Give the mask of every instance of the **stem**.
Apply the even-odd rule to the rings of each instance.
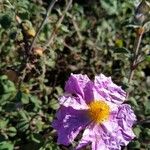
[[[147,119],[139,121],[138,124],[142,125],[143,124],[149,124],[150,122],[150,118],[147,118]]]
[[[57,31],[61,25],[62,22],[65,16],[65,15],[70,7],[71,3],[72,5],[72,0],[70,0],[66,6],[66,7],[63,13],[62,14],[62,15],[58,21],[57,21],[56,25],[51,34],[49,38],[48,37],[48,42],[45,44],[44,49],[46,49],[52,42],[55,37]]]
[[[75,20],[75,17],[72,17],[72,22],[76,31],[78,36],[81,42],[83,39],[83,38],[80,32],[80,30]]]
[[[134,51],[134,55],[133,62],[131,62],[130,71],[129,77],[128,80],[128,84],[130,84],[133,78],[135,69],[137,67],[137,63],[139,52],[139,50],[142,39],[144,32],[144,28],[142,27],[141,26],[138,30],[137,36],[135,40],[133,49]],[[126,100],[127,99],[128,99],[130,92],[127,92]]]
[[[49,5],[48,9],[46,13],[45,17],[42,22],[38,30],[37,31],[35,36],[30,46],[28,43],[27,38],[25,34],[24,35],[24,31],[22,27],[21,25],[21,27],[23,32],[24,42],[25,43],[24,48],[24,61],[23,61],[19,70],[21,73],[22,71],[22,76],[19,83],[19,87],[20,87],[22,82],[24,79],[26,75],[26,71],[28,67],[27,66],[28,63],[30,58],[29,59],[31,52],[31,51],[34,46],[39,35],[39,34],[43,28],[46,22],[48,17],[51,12],[52,9],[54,5],[57,1],[58,0],[53,0]],[[16,15],[16,19],[19,25],[20,24],[21,24],[20,18],[17,16]]]
[[[45,24],[47,21],[48,17],[51,12],[54,5],[58,0],[53,0],[50,4],[48,8],[47,12],[44,19],[43,20],[37,32],[36,33],[36,34],[31,44],[29,51],[30,52],[34,46],[39,35],[39,34],[43,28]]]

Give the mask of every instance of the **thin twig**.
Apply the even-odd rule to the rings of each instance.
[[[23,56],[22,54],[23,58],[23,62],[22,60],[20,67],[18,71],[20,72],[24,72],[25,68],[26,70],[26,65],[28,61],[29,57],[28,59],[29,55],[29,50],[28,52],[29,47],[29,43],[27,39],[28,39],[28,38],[24,30],[22,23],[22,21],[18,15],[14,16],[16,17],[16,20],[18,24],[19,24],[22,31],[23,37],[23,41],[24,43],[22,47],[21,45]]]
[[[137,58],[139,53],[139,49],[143,35],[144,31],[144,28],[139,35],[138,33],[137,36],[135,40],[134,46],[133,50],[134,48],[134,59],[131,65],[131,71],[129,77],[128,83],[130,83],[133,77],[135,68],[135,64],[137,63]]]
[[[89,42],[86,42],[86,44],[94,49],[101,51],[103,50],[94,42],[92,41]]]
[[[69,46],[64,40],[63,45],[69,49],[71,51],[73,51],[71,52],[78,51],[73,48],[74,47]]]
[[[42,22],[38,30],[37,31],[35,36],[31,44],[29,51],[31,51],[34,46],[39,35],[44,26],[47,21],[48,17],[51,12],[54,5],[58,0],[53,0],[49,5],[49,6],[46,13],[45,17]]]
[[[28,67],[28,63],[30,58],[29,59],[31,51],[34,46],[39,35],[39,34],[43,28],[46,22],[48,17],[51,12],[52,9],[54,5],[57,1],[58,0],[53,0],[49,5],[49,6],[46,13],[45,17],[42,22],[38,30],[37,31],[35,36],[30,46],[27,40],[26,34],[24,34],[24,32],[23,27],[22,27],[20,18],[17,16],[16,15],[16,19],[18,23],[19,25],[20,23],[23,32],[24,38],[24,44],[25,42],[24,49],[24,55],[25,53],[24,61],[22,63],[19,71],[22,72],[22,75],[19,86],[20,86],[26,75],[26,71]]]
[[[44,49],[46,49],[50,44],[51,46],[51,44],[55,37],[57,31],[61,25],[62,22],[66,14],[72,3],[72,0],[69,0],[68,4],[67,4],[65,9],[63,13],[62,14],[62,15],[56,24],[56,25],[51,34],[49,38],[48,37],[48,42],[45,44]]]
[[[78,36],[81,42],[83,39],[83,38],[80,32],[80,30],[76,22],[74,17],[72,17],[72,22],[76,31]]]
[[[75,18],[75,16],[71,15],[73,14],[67,13],[67,16],[71,18],[73,26],[74,26],[74,28],[76,31],[80,41],[82,41],[84,39],[81,33]]]
[[[140,121],[137,123],[141,125],[142,124],[150,124],[150,118],[146,118],[146,119]]]
[[[135,69],[137,65],[138,56],[139,54],[139,50],[141,42],[144,32],[144,28],[142,27],[140,27],[138,31],[139,31],[141,32],[137,33],[137,36],[135,40],[133,49],[134,51],[134,55],[133,62],[131,62],[130,71],[129,77],[128,80],[128,84],[130,84],[133,78]],[[127,92],[126,99],[127,100],[129,96],[129,92]]]
[[[43,55],[43,59],[42,72],[42,76],[41,74],[42,78],[43,82],[44,82],[46,70],[46,57],[47,56]]]

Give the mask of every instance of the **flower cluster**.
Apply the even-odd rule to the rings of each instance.
[[[132,130],[132,127],[136,120],[136,117],[129,104],[123,104],[126,97],[126,92],[120,87],[113,83],[110,77],[106,77],[105,75],[101,74],[95,77],[94,81],[91,81],[86,75],[76,74],[72,74],[66,83],[65,88],[65,94],[59,98],[60,107],[56,115],[56,119],[53,121],[52,126],[57,130],[58,134],[58,144],[68,145],[74,141],[74,140],[81,131],[83,131],[82,137],[77,146],[76,149],[77,150],[91,143],[92,150],[120,150],[122,145],[123,146],[127,145],[135,136]]]

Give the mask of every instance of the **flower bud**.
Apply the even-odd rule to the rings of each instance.
[[[30,37],[34,37],[36,33],[34,28],[33,28],[32,24],[29,20],[26,20],[22,21],[22,27],[24,31],[24,32],[26,35],[26,36]]]
[[[40,56],[44,55],[43,54],[43,49],[39,47],[37,47],[33,49],[34,54]]]
[[[149,21],[150,13],[150,1],[146,0],[142,0],[142,1],[137,7],[135,11],[134,22],[139,25],[143,25],[144,24],[148,21]]]

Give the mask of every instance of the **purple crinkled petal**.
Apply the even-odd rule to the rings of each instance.
[[[104,142],[100,139],[100,141],[97,137],[97,140],[93,141],[92,144],[92,150],[109,150],[106,146]]]
[[[65,87],[65,91],[68,93],[80,96],[83,98],[84,98],[84,91],[83,93],[84,88],[86,85],[90,80],[87,75],[77,74],[71,74],[71,75],[66,83]]]
[[[58,134],[58,141],[57,139],[58,144],[69,145],[76,137],[81,130],[85,128],[85,126],[89,123],[89,119],[86,114],[87,113],[86,110],[75,110],[71,107],[67,107],[61,106],[56,115],[56,119],[54,120],[52,124],[53,128],[57,130]]]
[[[132,127],[136,120],[136,116],[134,114],[133,110],[132,110],[130,105],[126,104],[123,104],[119,106],[117,110],[116,108],[116,113],[115,111],[111,113],[111,116],[108,122],[104,122],[101,126],[102,131],[104,131],[104,135],[102,136],[102,140],[103,138],[105,144],[109,146],[106,147],[112,147],[116,145],[117,147],[115,148],[116,150],[120,149],[120,146],[126,146],[135,136],[132,130]],[[104,137],[108,138],[107,137],[111,138],[112,142],[110,146],[110,144],[109,142],[107,143]],[[118,147],[118,149],[116,148]]]
[[[112,133],[114,129],[113,128],[115,127],[110,124],[109,126],[109,122],[105,124],[105,127],[99,124],[100,125],[95,125],[91,124],[88,126],[87,127],[84,131],[82,138],[80,141],[78,147],[77,145],[77,150],[78,150],[88,144],[91,143],[92,150],[120,150],[121,148],[119,144],[118,142],[117,144],[116,138],[113,133]],[[107,126],[108,125],[108,128]],[[108,130],[110,131],[107,131]]]
[[[87,144],[91,144],[92,150],[120,150],[122,146],[126,146],[135,136],[132,130],[132,127],[136,120],[136,117],[133,112],[129,104],[122,104],[126,96],[126,92],[120,87],[113,83],[111,79],[107,77],[102,74],[98,76],[96,76],[94,82],[90,81],[90,79],[85,75],[77,74],[79,75],[71,74],[70,78],[66,83],[65,89],[66,93],[65,95],[59,98],[59,101],[61,106],[56,115],[56,119],[53,121],[52,126],[57,130],[58,134],[58,144],[68,145],[74,140],[81,130],[85,129],[82,137],[76,149],[77,150],[87,145]],[[100,124],[96,124],[90,120],[87,114],[88,104],[94,100],[106,100],[106,103],[109,105],[111,112],[109,119]]]
[[[100,94],[98,90],[95,86],[93,82],[91,81],[92,82],[88,82],[85,87],[84,89],[85,99],[86,104],[88,104],[93,101],[105,101],[109,106],[112,112],[117,106],[118,108],[118,106],[110,101],[106,101],[106,97],[105,96]]]
[[[89,144],[90,144],[92,139],[91,140],[90,134],[91,130],[87,127],[84,131],[82,137],[77,146],[75,150],[79,150],[85,146]]]
[[[105,98],[107,101],[111,101],[111,102],[116,104],[119,105],[123,103],[126,97],[126,92],[119,86],[118,86],[114,83],[112,81],[110,77],[106,77],[105,75],[101,74],[99,76],[95,76],[94,84],[101,96]]]
[[[137,120],[135,115],[132,109],[131,110],[131,106],[127,104],[124,104],[120,105],[118,109],[119,109],[118,112],[117,118],[118,120],[119,125],[123,127],[121,128],[126,128],[123,126],[123,122],[125,122],[127,126],[127,127],[131,128],[136,121]]]
[[[117,138],[118,142],[121,146],[125,146],[128,145],[128,144],[131,140],[135,138],[135,134],[133,132],[131,128],[126,129],[125,131],[120,129],[120,130],[117,131]]]
[[[95,87],[93,82],[91,81],[87,83],[84,89],[85,99],[85,100],[87,104],[94,100],[103,100],[106,98],[100,95],[100,94]]]
[[[94,125],[93,123],[87,126],[85,130],[84,131],[82,138],[80,141],[78,147],[77,145],[77,150],[81,148],[90,143],[91,143],[92,149],[93,150],[121,150],[121,146],[126,146],[135,136],[132,130],[132,125],[135,123],[136,119],[136,118],[129,104],[123,104],[119,106],[121,107],[116,108],[116,110],[112,111],[110,116],[109,119],[109,120],[103,122],[103,123]]]
[[[105,144],[106,149],[111,150],[121,150],[121,148],[120,144],[117,139],[118,138],[116,133],[114,132],[118,129],[118,125],[117,122],[114,121],[113,118],[109,120],[102,123],[99,127],[99,130],[98,127],[96,131],[100,133],[98,134],[101,134],[101,138],[103,142],[104,146]]]
[[[65,96],[61,96],[59,99],[59,100],[60,105],[62,105],[66,107],[71,107],[77,110],[83,110],[88,109],[88,107],[86,103],[84,102],[86,101],[81,98],[83,97],[75,97],[71,95],[63,95]]]
[[[117,131],[119,141],[121,145],[127,145],[135,136],[135,135],[132,130],[133,123],[134,125],[136,121],[136,117],[132,109],[131,110],[131,106],[127,104],[123,104],[121,105],[120,105],[118,109],[120,110],[118,110],[117,119],[116,117],[118,124],[118,133]]]

